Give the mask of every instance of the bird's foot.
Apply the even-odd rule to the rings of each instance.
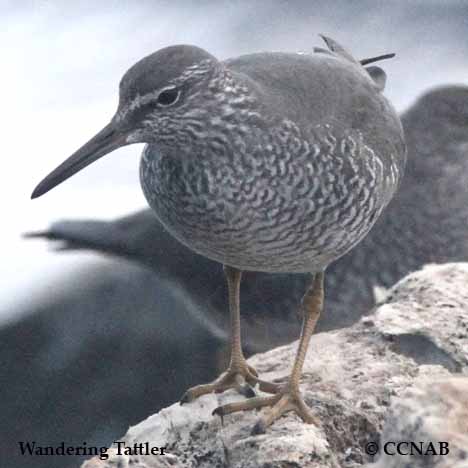
[[[222,417],[233,412],[249,410],[260,408],[267,406],[272,407],[257,421],[252,430],[252,435],[260,434],[264,433],[267,427],[284,414],[290,411],[294,411],[305,423],[319,425],[317,418],[313,415],[303,399],[298,388],[287,384],[278,391],[275,395],[263,397],[257,397],[251,398],[245,401],[231,403],[219,407],[214,410],[213,414]]]
[[[236,389],[238,392],[248,398],[252,398],[256,395],[253,387],[258,385],[260,390],[270,393],[275,393],[279,390],[279,385],[271,382],[264,381],[258,378],[258,375],[255,369],[247,364],[248,363],[244,360],[236,364],[231,363],[227,371],[211,383],[196,386],[191,388],[185,392],[180,401],[181,404],[190,402],[202,395],[214,392],[219,393],[232,388]]]

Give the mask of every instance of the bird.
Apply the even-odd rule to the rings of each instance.
[[[140,60],[126,72],[120,82],[118,108],[110,123],[42,180],[32,193],[32,199],[41,196],[99,158],[120,147],[135,143],[146,143],[140,163],[140,182],[146,199],[167,231],[183,244],[201,255],[222,264],[228,287],[231,357],[227,370],[215,381],[188,389],[180,403],[188,403],[205,394],[234,388],[248,398],[216,408],[212,413],[221,416],[240,411],[269,407],[253,426],[252,433],[259,434],[285,413],[293,411],[306,423],[320,424],[301,396],[299,384],[307,349],[324,302],[324,274],[328,265],[343,255],[364,238],[398,189],[406,162],[406,147],[401,122],[394,108],[382,93],[387,75],[380,67],[366,66],[393,54],[358,60],[334,39],[321,35],[328,49],[315,48],[312,53],[260,52],[220,61],[203,49],[189,45],[176,45],[163,48]],[[285,384],[263,381],[247,362],[242,351],[239,302],[241,278],[244,271],[260,271],[268,273],[310,273],[310,280],[302,300],[303,321],[296,355],[290,376]],[[258,397],[253,387],[272,395]]]

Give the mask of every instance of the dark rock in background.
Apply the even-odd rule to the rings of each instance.
[[[99,445],[112,440],[131,424],[179,398],[188,387],[214,378],[225,368],[224,339],[206,325],[194,320],[183,294],[149,270],[122,260],[92,265],[88,270],[76,272],[74,282],[62,290],[51,284],[48,300],[37,304],[33,314],[0,330],[0,403],[1,421],[0,454],[8,454],[10,464],[1,466],[26,466],[62,467],[79,465],[80,457],[25,457],[20,455],[18,441],[35,441],[38,445],[53,446],[61,443]]]

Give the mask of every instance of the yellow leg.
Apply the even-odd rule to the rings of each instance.
[[[185,392],[180,401],[181,404],[190,402],[202,395],[213,392],[221,392],[234,387],[238,392],[247,397],[254,397],[255,393],[252,387],[258,384],[261,391],[273,393],[278,391],[279,386],[276,384],[260,380],[256,371],[252,367],[248,365],[242,351],[240,321],[240,307],[239,303],[240,285],[242,272],[232,267],[224,266],[224,271],[227,280],[229,297],[230,321],[230,336],[231,354],[230,363],[227,371],[214,381],[210,383],[196,386],[191,388]]]
[[[246,401],[233,403],[216,408],[213,413],[222,416],[238,411],[249,410],[266,406],[271,406],[270,410],[258,420],[253,429],[252,434],[263,433],[267,427],[286,412],[293,411],[300,416],[305,423],[318,423],[303,400],[299,388],[299,383],[307,350],[310,340],[323,307],[324,290],[323,286],[324,274],[319,272],[314,277],[310,286],[303,297],[302,306],[304,310],[303,323],[297,352],[292,371],[287,384],[279,389],[273,396],[265,397],[257,397]]]

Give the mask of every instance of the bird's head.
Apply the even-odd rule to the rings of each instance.
[[[178,128],[184,124],[184,120],[202,106],[206,106],[206,100],[210,97],[209,89],[221,67],[220,63],[206,51],[194,46],[178,45],[162,49],[140,60],[127,71],[120,82],[120,92],[118,108],[110,123],[42,180],[33,191],[31,198],[36,198],[44,194],[96,160],[120,147],[135,143],[157,143],[164,141],[170,144],[171,138],[176,138]]]

